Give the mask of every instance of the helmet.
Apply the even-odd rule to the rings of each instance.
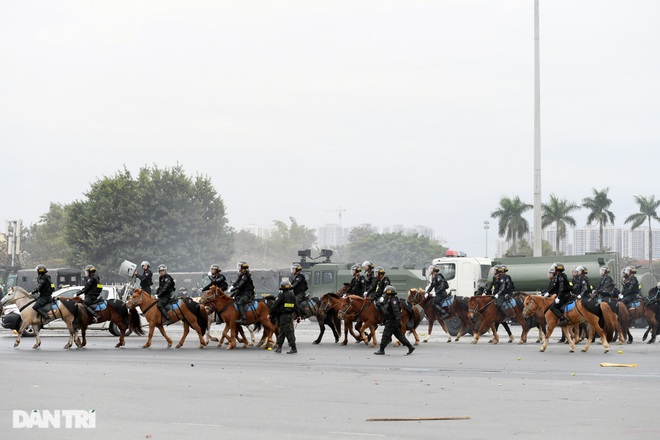
[[[551,266],[548,271],[548,278],[551,279],[554,277],[555,269],[554,271],[554,266]]]
[[[289,281],[282,281],[280,284],[280,289],[283,290],[287,290],[291,289],[291,285]]]
[[[158,266],[158,270],[159,272],[163,271],[167,272],[167,266],[163,264],[162,264]]]
[[[238,262],[236,266],[238,272],[240,272],[244,270],[249,268],[249,266],[247,262],[243,260],[242,260]]]
[[[498,265],[497,264],[494,268],[494,273],[497,274],[504,273],[504,266]]]
[[[610,272],[610,270],[608,266],[601,266],[600,268],[600,272],[601,276],[605,274]]]
[[[141,264],[141,266],[145,266],[150,267],[150,266],[149,262],[145,260],[145,262],[144,260]]]
[[[396,289],[393,285],[389,285],[384,289],[384,293],[387,295],[392,295],[397,293]]]
[[[379,266],[375,268],[375,272],[380,275],[384,275],[385,274],[385,270],[384,268]]]
[[[351,266],[351,271],[353,274],[361,272],[361,267],[359,265],[355,264]]]
[[[215,270],[217,272],[221,272],[221,269],[219,265],[218,264],[214,264],[210,266],[210,270],[212,271]]]
[[[91,264],[90,264],[85,267],[85,271],[88,275],[96,271],[96,268]]]
[[[434,272],[439,272],[440,270],[438,266],[434,265],[432,266],[431,267],[431,271]]]
[[[582,275],[587,273],[587,269],[583,266],[579,265],[581,266],[577,266],[576,269],[577,272]]]
[[[660,289],[660,282],[658,282],[656,286],[657,289]]]
[[[36,270],[38,274],[40,274],[48,272],[46,266],[42,264],[40,264],[36,266],[35,270]]]
[[[362,265],[362,267],[366,270],[372,269],[374,268],[373,263],[367,260],[365,260]]]
[[[298,272],[298,271],[302,270],[302,267],[300,263],[293,263],[291,267],[291,271],[294,273]]]
[[[503,265],[501,266],[504,273],[508,272],[508,267],[505,265]]]
[[[624,269],[624,274],[629,276],[633,274],[637,273],[637,271],[635,267],[633,266],[629,266]]]
[[[576,266],[571,269],[571,271],[573,276],[576,276],[577,275],[579,270],[579,266]]]
[[[565,268],[563,264],[563,263],[558,262],[554,262],[552,268],[553,266],[554,271],[564,272]]]

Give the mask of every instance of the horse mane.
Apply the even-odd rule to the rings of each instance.
[[[323,299],[328,297],[337,298],[335,299],[339,299],[342,297],[338,293],[330,292],[325,294],[320,298]]]
[[[18,292],[29,296],[31,294],[27,290],[22,287],[15,285],[17,286],[12,286],[13,289],[18,290]]]

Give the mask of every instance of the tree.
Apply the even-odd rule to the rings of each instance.
[[[53,268],[66,266],[70,250],[66,241],[64,230],[68,218],[66,205],[51,203],[49,211],[41,216],[39,221],[28,228],[26,237],[22,245],[22,252],[21,258],[24,266],[35,266],[40,263]]]
[[[179,165],[172,168],[143,167],[135,179],[126,168],[112,177],[105,177],[93,183],[84,200],[75,201],[70,205],[65,230],[67,244],[71,250],[68,260],[71,265],[82,267],[92,262],[111,279],[123,259],[141,260],[146,259],[154,264],[165,263],[170,271],[189,271],[205,269],[212,263],[224,264],[232,252],[233,238],[227,223],[224,203],[207,177],[201,176],[189,177]]]
[[[506,237],[506,240],[512,242],[512,247],[515,254],[517,247],[517,240],[522,238],[529,230],[529,226],[528,221],[521,215],[534,207],[530,204],[523,203],[517,195],[515,198],[511,199],[503,196],[500,200],[500,207],[491,213],[491,217],[498,220],[498,233],[500,237]]]
[[[555,255],[559,255],[559,246],[560,240],[566,238],[567,232],[567,225],[574,227],[576,226],[576,222],[574,218],[570,216],[570,213],[580,207],[564,199],[559,199],[556,195],[551,194],[549,204],[542,204],[542,228],[545,228],[554,223],[556,228]]]
[[[518,243],[517,252],[514,252],[513,247],[511,247],[506,251],[505,256],[533,256],[533,249],[531,245],[525,239],[521,239]],[[542,256],[549,256],[555,254],[552,245],[546,240],[542,240]]]
[[[389,233],[383,234],[371,232],[367,234],[362,230],[358,234],[351,234],[352,239],[347,246],[345,253],[346,261],[361,263],[365,260],[372,261],[376,266],[391,267],[400,267],[404,265],[415,265],[415,267],[421,267],[426,263],[445,254],[446,249],[426,236],[420,236],[416,234],[408,236],[401,233]]]
[[[648,198],[641,196],[634,196],[634,200],[639,206],[639,212],[631,215],[625,220],[625,224],[631,223],[631,231],[642,225],[644,222],[648,222],[649,264],[652,270],[652,274],[654,273],[653,268],[653,245],[652,240],[653,238],[651,224],[652,220],[660,221],[657,211],[660,206],[660,200],[655,200],[655,196],[653,195]]]
[[[603,240],[604,240],[603,233],[604,226],[608,224],[614,224],[615,216],[608,208],[612,205],[612,200],[608,198],[609,187],[599,191],[594,188],[592,189],[593,193],[593,197],[584,198],[582,202],[582,207],[589,209],[590,212],[587,218],[587,225],[590,225],[595,222],[599,224],[599,248],[602,253],[605,250]]]

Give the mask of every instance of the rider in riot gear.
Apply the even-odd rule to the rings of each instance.
[[[168,311],[166,309],[167,304],[171,301],[172,294],[175,292],[175,281],[167,272],[167,267],[163,264],[158,266],[159,276],[159,285],[156,291],[156,295],[158,296],[158,307],[164,318],[166,326],[171,323]]]
[[[87,275],[85,284],[80,292],[76,294],[78,296],[84,294],[85,296],[83,303],[93,318],[93,322],[97,322],[97,316],[94,310],[93,305],[98,302],[103,288],[103,286],[100,282],[100,278],[96,272],[96,268],[91,264],[86,266],[85,271],[86,275]]]
[[[564,272],[565,268],[563,264],[558,261],[551,266],[551,270],[553,270],[553,278],[552,278],[548,289],[544,296],[549,296],[556,293],[556,298],[550,308],[550,309],[559,319],[558,325],[563,325],[567,323],[567,321],[561,308],[571,300],[571,289],[570,284],[566,275]]]
[[[210,289],[211,286],[215,286],[225,292],[228,290],[228,284],[225,276],[221,273],[221,269],[218,264],[214,264],[210,266],[209,279],[210,283],[203,287],[202,291],[205,292]]]
[[[39,294],[38,298],[33,306],[33,309],[46,320],[50,319],[48,315],[49,308],[52,301],[52,293],[54,292],[55,288],[50,276],[45,265],[39,264],[36,268],[38,276],[37,277],[37,287],[31,294]]]
[[[435,317],[439,320],[443,319],[450,314],[440,304],[448,298],[448,291],[447,293],[448,284],[443,275],[441,274],[438,266],[433,266],[431,271],[432,275],[431,282],[426,290],[426,296],[432,296],[433,300],[432,302],[437,316]]]
[[[291,288],[296,297],[297,303],[301,311],[301,315],[297,315],[302,319],[305,319],[309,317],[304,306],[308,286],[306,278],[302,271],[302,267],[300,263],[293,263],[291,267],[291,274],[289,278],[291,283]]]
[[[236,303],[239,315],[239,320],[235,323],[240,324],[246,324],[245,309],[246,305],[254,299],[255,291],[248,263],[245,261],[241,261],[237,263],[238,277],[229,290]]]
[[[150,265],[148,261],[144,261],[140,264],[143,270],[142,275],[135,271],[135,275],[140,281],[140,289],[150,294],[151,294],[151,287],[153,284],[153,273],[150,268]]]

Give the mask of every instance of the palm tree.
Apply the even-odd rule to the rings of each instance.
[[[648,221],[648,232],[649,254],[649,264],[651,268],[651,272],[653,275],[653,254],[651,220],[660,221],[657,211],[660,204],[660,200],[655,200],[655,196],[653,195],[648,198],[641,196],[634,196],[635,201],[639,206],[639,212],[631,215],[626,219],[624,223],[631,223],[631,231],[642,225],[646,221]]]
[[[500,237],[506,236],[507,241],[512,241],[512,247],[515,253],[517,249],[516,245],[517,239],[522,238],[529,230],[529,225],[527,220],[521,216],[523,213],[533,208],[533,205],[524,203],[520,200],[519,195],[512,199],[505,196],[501,198],[499,208],[491,213],[491,217],[498,220],[498,233]]]
[[[559,244],[561,239],[566,238],[567,234],[567,225],[574,227],[576,226],[576,222],[574,218],[569,215],[574,210],[579,208],[579,206],[567,201],[566,199],[559,199],[556,195],[551,194],[549,204],[542,204],[542,229],[552,224],[556,224],[556,232],[555,255],[559,256]]]
[[[604,251],[603,236],[603,228],[609,223],[614,225],[615,216],[608,208],[612,205],[612,200],[608,198],[609,187],[599,191],[594,188],[592,189],[593,193],[593,197],[584,198],[582,202],[582,207],[589,209],[590,212],[587,218],[587,225],[590,225],[595,222],[599,224],[599,248],[602,253]]]

